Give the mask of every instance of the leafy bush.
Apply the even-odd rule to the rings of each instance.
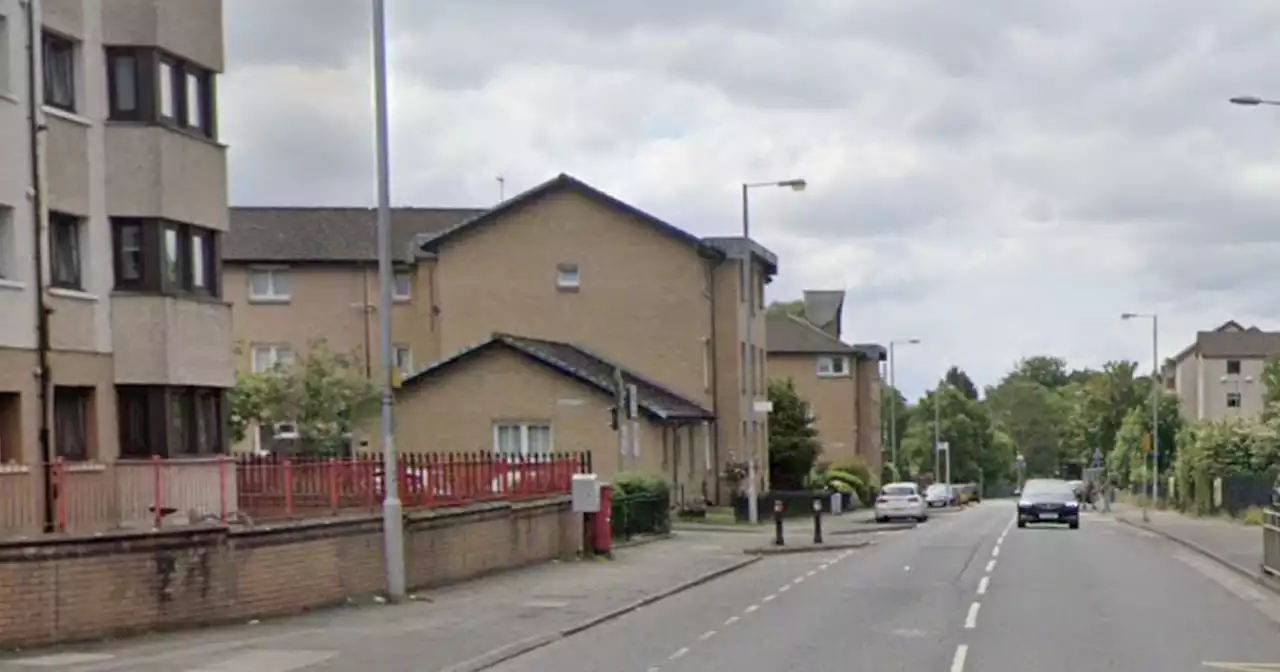
[[[1240,518],[1242,523],[1249,526],[1262,526],[1265,522],[1265,518],[1264,511],[1261,507],[1253,506],[1244,511]]]
[[[639,472],[621,472],[615,478],[612,517],[612,525],[615,536],[625,539],[635,534],[665,533],[670,530],[670,486],[661,476]]]
[[[827,487],[838,492],[847,492],[855,494],[862,504],[867,505],[873,500],[878,490],[878,484],[873,481],[871,475],[863,465],[839,465],[826,472]],[[846,467],[861,467],[861,469],[851,469]]]
[[[622,472],[616,475],[613,485],[616,494],[628,496],[635,495],[645,495],[668,498],[670,497],[670,486],[661,476],[642,472]]]

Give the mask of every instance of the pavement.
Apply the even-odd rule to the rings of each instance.
[[[179,635],[160,635],[126,643],[24,654],[0,663],[0,671],[48,669],[70,672],[276,672],[402,671],[589,672],[616,670],[646,672],[812,672],[830,670],[1072,671],[1244,670],[1280,669],[1280,597],[1161,534],[1126,525],[1111,515],[1087,512],[1080,528],[1013,528],[1013,502],[989,501],[954,514],[937,516],[915,529],[865,535],[873,543],[865,547],[759,558],[743,556],[742,549],[759,540],[754,534],[680,532],[674,538],[620,551],[614,562],[565,563],[468,583],[428,595],[432,602],[344,610],[272,623]],[[746,559],[751,563],[659,600],[638,603]]]
[[[1148,511],[1149,520],[1144,523],[1140,507],[1119,503],[1113,505],[1113,513],[1124,522],[1145,527],[1176,540],[1206,555],[1239,573],[1258,579],[1262,578],[1263,547],[1262,528],[1255,526],[1247,526],[1221,517],[1189,517],[1176,512],[1152,509]]]

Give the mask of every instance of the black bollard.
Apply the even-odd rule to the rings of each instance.
[[[777,499],[774,503],[773,511],[774,513],[775,535],[774,545],[778,546],[784,546],[783,525],[783,502]]]
[[[815,497],[813,501],[814,523],[814,544],[823,544],[822,525],[822,501],[821,497]]]

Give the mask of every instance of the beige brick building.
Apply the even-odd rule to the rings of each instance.
[[[227,225],[226,148],[218,141],[216,79],[223,68],[222,3],[71,0],[0,1],[0,315],[0,461],[8,465],[0,476],[0,529],[21,529],[44,517],[41,462],[62,458],[93,480],[97,466],[120,458],[193,457],[225,452],[225,390],[233,384],[230,307],[221,298],[218,248]]]
[[[597,431],[609,425],[598,395],[538,409],[522,405],[522,385],[487,386],[485,394],[452,392],[470,388],[451,372],[476,367],[511,377],[513,371],[546,371],[530,356],[501,343],[478,354],[470,350],[491,341],[495,333],[577,349],[679,399],[680,406],[707,411],[707,429],[690,419],[680,432],[649,414],[640,450],[659,461],[636,465],[671,476],[679,454],[686,469],[677,482],[687,497],[724,495],[718,474],[729,455],[745,455],[746,398],[764,399],[765,361],[763,345],[746,350],[741,323],[748,311],[755,344],[765,344],[763,286],[777,273],[777,257],[757,243],[736,238],[700,238],[566,175],[561,175],[488,210],[394,210],[393,217],[398,264],[393,336],[405,372],[416,372],[468,352],[459,366],[430,367],[424,375],[450,387],[451,392],[402,394],[397,446],[406,451],[476,450],[478,440],[496,450],[511,430],[528,437],[531,427],[551,426],[551,450],[590,449],[599,456],[616,456],[618,441]],[[373,212],[365,210],[235,208],[224,255],[226,292],[235,306],[235,338],[242,346],[242,367],[264,366],[299,353],[313,337],[324,336],[334,348],[372,354],[370,370],[377,370]],[[407,418],[454,418],[455,428],[407,431]],[[581,381],[561,371],[540,383],[581,396]],[[758,414],[757,457],[764,459],[766,418]],[[758,374],[753,382],[742,379],[745,357],[755,357]],[[738,265],[750,259],[751,289],[740,287]],[[607,457],[599,465],[631,468]],[[694,474],[687,473],[689,456],[696,456]]]

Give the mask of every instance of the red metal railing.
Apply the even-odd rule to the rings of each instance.
[[[286,519],[331,515],[362,510],[371,511],[381,506],[385,492],[381,455],[364,454],[350,458],[278,457],[243,457],[236,461],[237,501],[239,511],[254,520]],[[449,453],[441,454],[405,454],[398,458],[398,494],[406,508],[428,508],[494,500],[512,500],[569,492],[573,474],[590,471],[590,454],[557,453],[525,456],[505,456],[488,453]]]

